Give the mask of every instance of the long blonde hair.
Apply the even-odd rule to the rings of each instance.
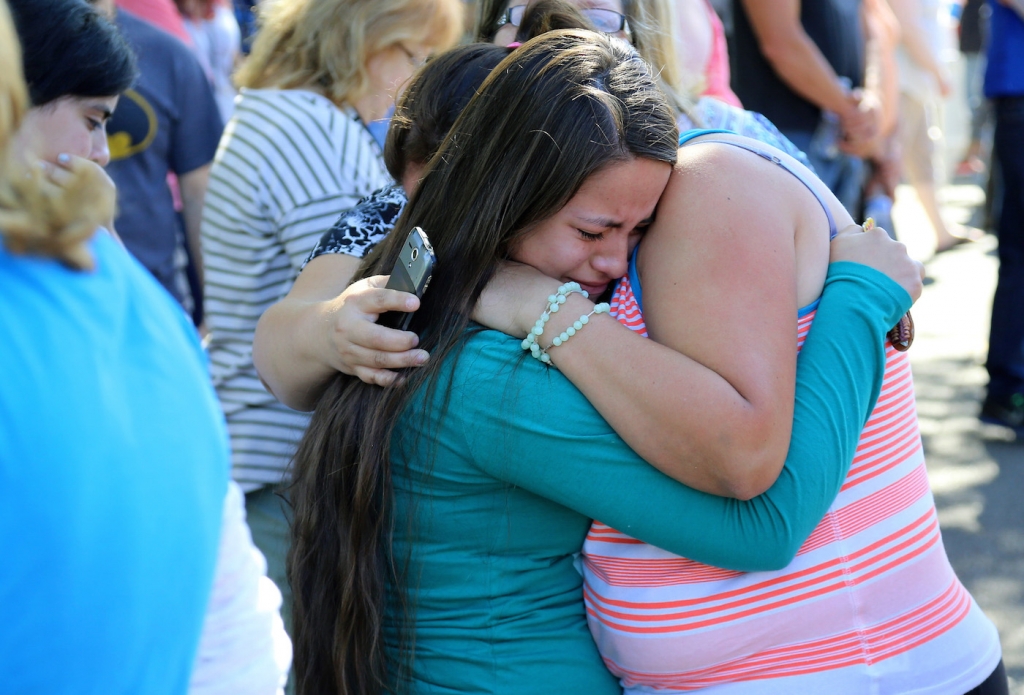
[[[676,15],[673,0],[621,0],[622,9],[630,28],[630,40],[641,56],[651,65],[658,77],[659,85],[676,111],[685,114],[695,123],[699,123],[693,108],[700,91],[699,77],[684,75],[675,42]],[[498,23],[511,4],[524,4],[526,0],[477,0],[475,36],[477,41],[492,42],[499,27]]]
[[[701,76],[684,75],[676,46],[675,34],[677,21],[673,0],[623,0],[632,35],[633,44],[644,59],[648,61],[659,75],[660,85],[677,111],[685,113],[693,119],[692,110],[701,88]]]
[[[0,0],[0,238],[10,253],[43,255],[54,258],[75,269],[92,269],[93,261],[84,244],[94,234],[101,221],[111,218],[114,206],[113,196],[98,180],[98,172],[90,168],[75,176],[66,188],[58,188],[45,181],[39,171],[14,154],[11,144],[28,108],[28,93],[23,76],[20,46],[6,1]]]
[[[324,95],[338,105],[349,104],[366,94],[370,84],[366,63],[375,53],[405,42],[425,44],[443,50],[455,44],[462,32],[463,10],[461,0],[263,0],[259,14],[260,28],[249,57],[235,75],[235,84],[241,88],[310,89]]]

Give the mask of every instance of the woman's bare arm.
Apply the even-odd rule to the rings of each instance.
[[[643,287],[645,319],[652,339],[706,366],[708,373],[686,388],[672,392],[665,409],[676,409],[675,429],[682,442],[661,455],[673,455],[716,486],[743,500],[761,493],[773,484],[785,461],[791,433],[796,373],[796,324],[798,308],[818,298],[824,283],[829,257],[828,221],[818,202],[796,178],[773,163],[733,146],[694,144],[680,152],[685,162],[669,185],[658,219],[639,251],[638,268]],[[669,414],[651,420],[650,427],[666,428],[672,420]],[[843,210],[840,224],[852,222]]]
[[[733,147],[692,145],[680,151],[680,160],[659,207],[658,217],[641,246],[638,266],[643,288],[644,316],[651,336],[663,349],[655,351],[608,340],[602,359],[607,360],[600,386],[582,389],[616,429],[631,432],[627,440],[645,458],[669,474],[698,489],[741,499],[753,498],[771,486],[784,463],[791,429],[796,367],[797,262],[796,241],[799,226],[814,226],[820,233],[817,286],[803,293],[812,300],[821,290],[828,259],[827,220],[808,192],[789,174],[750,153]],[[571,379],[588,380],[589,370],[577,370],[575,354],[568,361],[555,350],[552,357]]]
[[[354,375],[367,383],[390,384],[396,376],[394,369],[421,365],[427,360],[427,352],[416,349],[418,338],[414,333],[394,330],[375,324],[378,315],[386,310],[415,311],[420,301],[413,295],[384,288],[388,276],[374,276],[349,285],[361,260],[344,254],[325,254],[312,259],[300,274],[286,297],[266,310],[258,322],[253,345],[253,361],[264,384],[282,403],[298,410],[312,410],[332,377],[338,372]]]
[[[655,226],[641,251],[645,317],[657,342],[639,337],[607,316],[599,317],[565,345],[550,350],[551,357],[636,452],[668,475],[695,488],[718,495],[749,499],[772,484],[785,460],[792,420],[797,307],[814,299],[820,291],[828,257],[827,223],[820,207],[807,190],[787,172],[736,147],[712,146],[681,151],[682,165],[672,178]],[[537,295],[552,288],[519,268],[502,277],[496,291],[518,290],[505,307],[516,316],[523,334],[532,325],[544,300]],[[895,264],[887,268],[871,263],[899,281],[915,298],[921,289],[910,277],[920,272],[901,248],[874,236],[858,241]],[[591,304],[574,294],[549,325],[554,330],[589,309]],[[501,303],[489,290],[481,303],[481,322],[501,328],[495,317]],[[797,261],[819,269],[798,279]],[[797,244],[798,235],[818,234],[816,244]],[[870,253],[850,260],[872,261]],[[894,276],[895,268],[903,269],[903,279]]]

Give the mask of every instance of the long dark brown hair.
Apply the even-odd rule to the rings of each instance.
[[[425,367],[410,372],[399,387],[380,388],[339,373],[323,395],[296,456],[292,499],[295,515],[288,571],[294,595],[295,671],[299,694],[370,695],[397,688],[398,669],[409,662],[408,642],[386,645],[384,635],[407,635],[409,626],[394,624],[409,612],[387,607],[389,587],[402,587],[401,559],[392,555],[393,503],[391,437],[411,395],[421,387],[447,395],[448,384],[440,375],[443,363],[456,356],[467,331],[473,307],[498,265],[538,223],[559,211],[591,175],[610,164],[638,157],[674,164],[677,148],[674,116],[649,69],[628,44],[588,31],[556,31],[531,40],[496,67],[455,123],[397,225],[360,271],[361,276],[389,273],[412,226],[420,226],[428,232],[440,263],[412,325],[432,359]]]
[[[429,61],[412,80],[399,99],[390,123],[384,148],[384,161],[389,173],[397,181],[402,181],[407,164],[425,164],[438,149],[457,118],[493,68],[509,55],[511,49],[488,43],[474,43],[452,49]],[[527,7],[515,39],[523,44],[536,36],[558,29],[592,29],[590,23],[575,6],[564,0],[541,0]]]
[[[457,118],[493,68],[509,55],[509,49],[485,43],[475,43],[455,48],[429,61],[419,72],[404,91],[397,104],[389,126],[384,148],[384,161],[389,173],[397,181],[401,182],[408,164],[425,165],[438,149]]]

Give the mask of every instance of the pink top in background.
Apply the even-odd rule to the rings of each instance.
[[[704,72],[705,84],[703,96],[709,96],[737,107],[742,107],[740,100],[730,87],[730,71],[728,51],[724,28],[721,21],[708,0],[705,1],[713,36],[711,52]]]

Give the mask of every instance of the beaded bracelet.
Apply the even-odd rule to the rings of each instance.
[[[547,352],[550,347],[558,347],[566,342],[587,324],[589,323],[590,317],[596,314],[606,313],[610,312],[610,305],[607,303],[601,303],[596,305],[590,313],[583,315],[558,336],[553,339],[551,346],[541,349],[538,359],[545,364],[557,368],[551,361],[550,357]]]
[[[566,342],[586,325],[589,323],[591,315],[611,312],[609,303],[601,303],[596,305],[590,313],[583,315],[558,336],[553,339],[551,346],[548,348],[539,348],[535,340],[531,348],[531,354],[538,360],[547,365],[558,368],[551,361],[548,351],[550,347],[558,347]],[[536,351],[532,350],[535,345],[537,347]]]
[[[588,314],[583,315],[576,321],[558,336],[553,339],[552,346],[557,347],[568,341],[570,337],[574,336],[585,325],[589,323],[590,316],[597,314],[606,313],[610,312],[610,306],[607,302],[596,305],[592,311]]]
[[[581,288],[577,282],[569,282],[560,286],[555,294],[551,295],[547,298],[548,304],[541,316],[521,344],[522,349],[530,352],[534,358],[544,361],[541,357],[544,353],[537,341],[543,333],[545,325],[549,320],[552,313],[556,313],[565,302],[568,296],[574,293],[579,293],[585,298],[589,298],[589,293]],[[550,363],[549,359],[546,363]]]

